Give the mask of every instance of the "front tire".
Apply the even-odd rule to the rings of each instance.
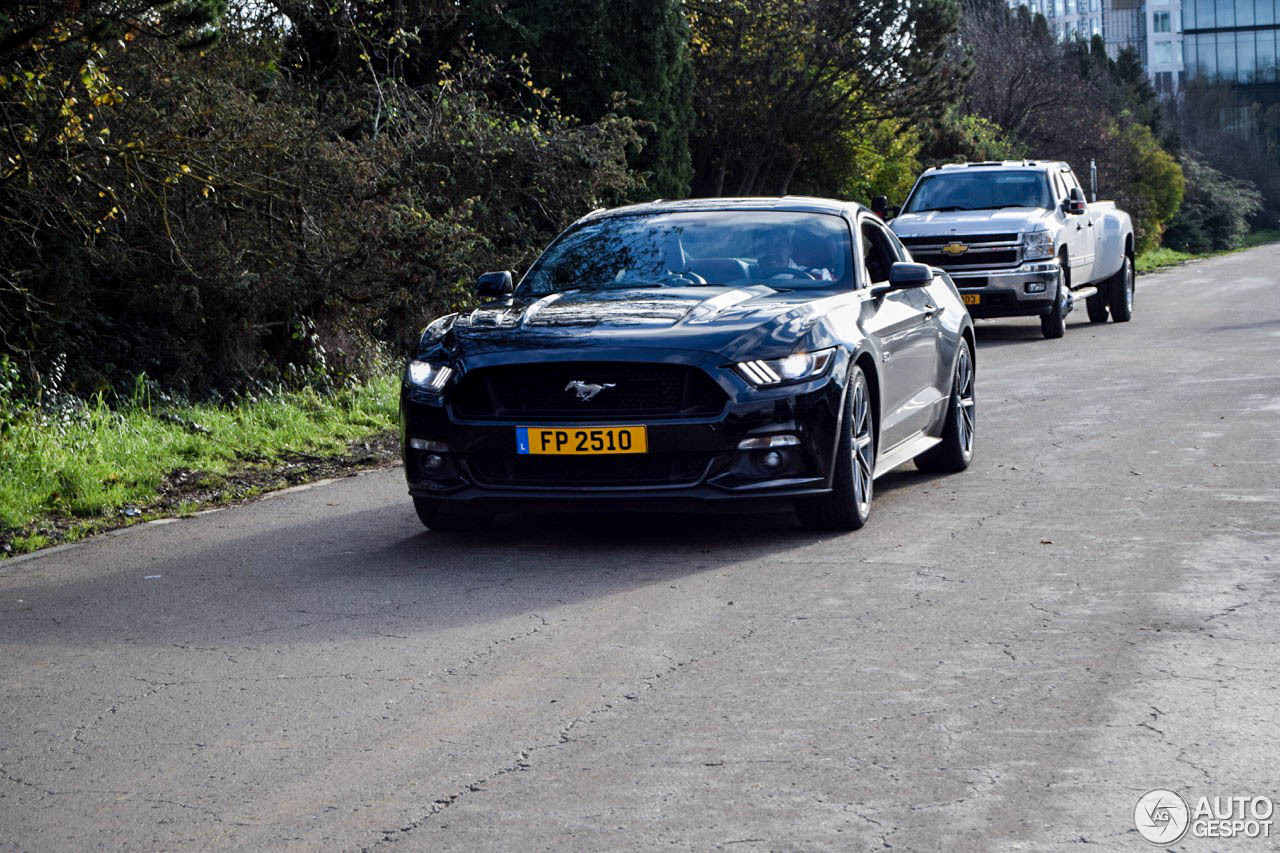
[[[954,473],[967,469],[973,457],[976,422],[975,371],[973,358],[967,341],[962,339],[956,362],[950,399],[941,443],[915,458],[914,462],[920,471],[928,473]]]
[[[850,379],[836,454],[833,488],[831,493],[796,499],[795,508],[802,526],[812,530],[852,531],[862,528],[869,518],[873,493],[876,450],[875,420],[868,383],[861,368],[854,366]]]
[[[415,510],[419,519],[425,527],[438,532],[468,532],[483,529],[491,524],[495,514],[473,511],[463,511],[452,508],[441,500],[414,496],[413,501]]]
[[[1121,268],[1107,283],[1111,315],[1115,322],[1128,322],[1132,316],[1135,287],[1135,275],[1132,259],[1126,254]]]
[[[1052,309],[1041,317],[1042,335],[1047,339],[1053,339],[1062,338],[1066,331],[1066,321],[1065,302],[1063,295],[1064,284],[1060,284],[1055,296]]]

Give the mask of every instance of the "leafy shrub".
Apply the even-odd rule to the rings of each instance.
[[[1181,161],[1187,184],[1183,205],[1170,223],[1164,237],[1165,245],[1176,250],[1197,254],[1239,248],[1249,230],[1250,219],[1263,209],[1263,196],[1252,182],[1229,177],[1190,154],[1185,154]]]

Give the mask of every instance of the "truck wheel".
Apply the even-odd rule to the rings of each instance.
[[[415,496],[412,500],[419,519],[427,528],[440,532],[468,532],[482,529],[492,523],[495,514],[473,511],[460,510],[449,508],[440,500]]]
[[[1086,308],[1089,319],[1092,323],[1105,323],[1108,317],[1107,299],[1104,285],[1104,288],[1100,288],[1098,293],[1093,296],[1088,297],[1086,301]]]
[[[1132,315],[1135,287],[1135,277],[1132,259],[1126,254],[1120,270],[1107,281],[1107,291],[1109,298],[1111,316],[1115,322],[1128,322]]]
[[[1043,336],[1047,339],[1054,339],[1064,337],[1066,329],[1066,320],[1062,287],[1061,283],[1056,293],[1052,309],[1047,313],[1041,316],[1041,324]]]
[[[972,461],[976,422],[975,374],[972,355],[967,342],[962,340],[957,357],[948,409],[942,436],[942,442],[914,459],[916,467],[923,472],[934,473],[951,473],[963,471]]]
[[[830,493],[795,499],[795,509],[802,526],[807,529],[853,531],[864,526],[870,516],[876,453],[875,421],[869,389],[862,368],[854,366],[848,387],[837,450],[833,478],[833,489]]]

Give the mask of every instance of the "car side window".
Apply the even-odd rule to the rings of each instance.
[[[1080,189],[1079,185],[1072,171],[1068,170],[1063,170],[1062,175],[1068,196],[1072,189]]]
[[[886,230],[868,219],[864,219],[861,225],[862,259],[866,280],[872,284],[880,284],[888,281],[890,268],[893,263],[901,259],[898,251]]]
[[[1066,199],[1066,194],[1060,173],[1053,173],[1053,180],[1055,199],[1058,203]]]

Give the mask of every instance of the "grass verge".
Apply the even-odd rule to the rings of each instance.
[[[1142,273],[1177,265],[1187,261],[1217,256],[1272,243],[1280,242],[1280,230],[1271,229],[1252,232],[1244,237],[1240,248],[1216,252],[1197,254],[1182,252],[1162,247],[1142,253],[1135,260],[1136,271]]]
[[[398,379],[390,376],[326,395],[312,391],[280,392],[232,405],[176,404],[154,407],[139,393],[127,404],[111,407],[100,397],[88,403],[63,399],[58,405],[10,411],[0,425],[0,555],[16,554],[163,515],[186,514],[208,504],[230,501],[354,467],[374,465],[394,458]]]

